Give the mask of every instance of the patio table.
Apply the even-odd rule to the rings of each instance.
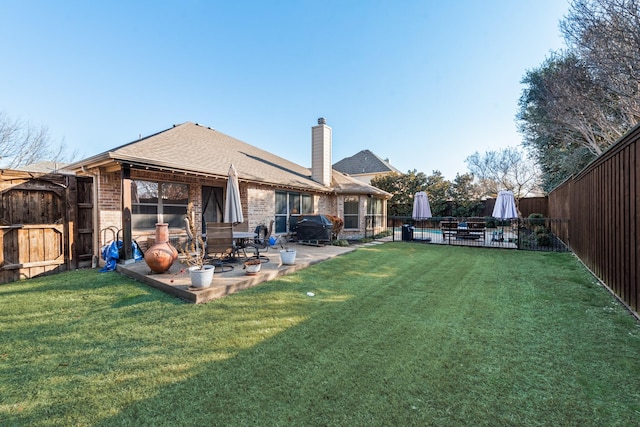
[[[236,247],[242,250],[246,258],[247,258],[245,250],[249,242],[257,237],[257,233],[253,232],[239,231],[233,231],[233,237],[236,242]]]

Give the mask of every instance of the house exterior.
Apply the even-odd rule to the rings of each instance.
[[[369,185],[374,177],[381,175],[387,175],[393,173],[401,174],[401,172],[390,164],[388,160],[380,158],[369,150],[363,150],[354,155],[343,159],[333,165],[333,169],[353,177]]]
[[[357,238],[378,233],[386,228],[386,202],[392,195],[334,170],[331,166],[332,129],[320,118],[317,125],[312,127],[312,168],[306,168],[208,127],[189,122],[178,125],[67,166],[75,175],[91,177],[94,183],[94,248],[101,248],[105,243],[102,231],[112,227],[122,230],[143,247],[155,234],[155,223],[168,223],[171,237],[178,240],[185,236],[184,219],[188,206],[192,206],[196,218],[192,218],[199,231],[206,230],[206,222],[224,222],[223,214],[228,172],[232,163],[237,171],[244,217],[245,221],[235,227],[242,231],[254,230],[257,225],[275,221],[275,235],[288,232],[290,218],[302,214],[326,214],[344,218],[345,226],[340,238]]]

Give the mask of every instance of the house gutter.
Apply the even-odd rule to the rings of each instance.
[[[93,249],[92,264],[92,268],[97,268],[99,260],[99,230],[98,226],[99,222],[99,211],[98,207],[99,193],[99,183],[98,174],[90,171],[83,165],[81,168],[82,172],[87,174],[91,176],[93,181],[93,207],[92,211],[93,221],[93,228],[92,245]]]

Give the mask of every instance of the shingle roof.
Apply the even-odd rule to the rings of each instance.
[[[125,164],[158,168],[202,175],[226,178],[230,165],[234,164],[240,180],[264,183],[287,187],[324,192],[334,192],[340,188],[350,192],[359,189],[360,194],[388,194],[374,187],[359,183],[352,178],[342,176],[335,178],[337,174],[334,170],[334,187],[330,188],[322,185],[311,179],[311,170],[215,130],[208,127],[186,122],[155,134],[121,146],[68,166],[72,170],[80,170],[83,165],[87,167],[113,161]]]
[[[390,165],[388,161],[380,158],[369,150],[363,150],[352,156],[343,159],[333,165],[333,169],[351,175],[381,173],[394,172],[400,173],[400,171],[391,165]]]
[[[67,164],[53,161],[41,161],[35,163],[15,168],[15,170],[28,172],[39,173],[57,173],[64,169]]]

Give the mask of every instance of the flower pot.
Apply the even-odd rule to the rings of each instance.
[[[157,223],[156,226],[155,243],[144,253],[144,260],[151,270],[156,273],[163,273],[169,269],[178,256],[178,252],[169,242],[169,232],[167,223]]]
[[[255,275],[259,273],[260,272],[262,263],[258,260],[253,261],[252,259],[252,261],[248,261],[244,263],[244,269],[246,270],[246,274],[249,275]]]
[[[210,287],[213,279],[215,268],[213,265],[204,265],[202,269],[197,266],[190,267],[188,269],[191,281],[191,287],[195,289],[204,289]]]
[[[294,250],[281,250],[280,253],[281,263],[284,265],[291,265],[295,264],[296,255],[296,251]]]

